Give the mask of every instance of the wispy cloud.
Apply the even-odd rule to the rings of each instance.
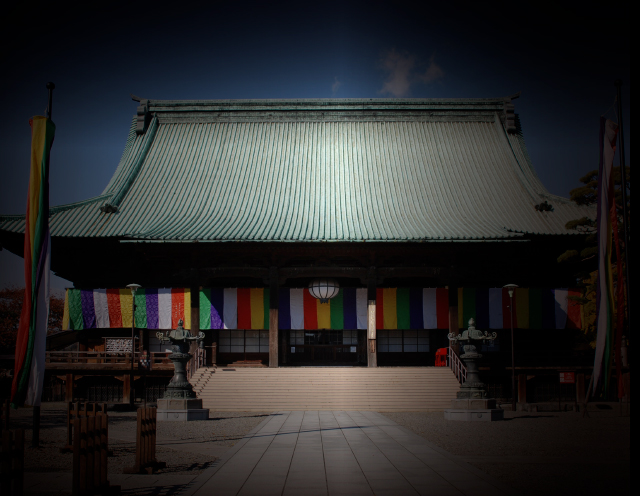
[[[417,77],[423,82],[426,83],[430,83],[435,81],[440,78],[444,77],[444,71],[440,66],[436,64],[435,59],[435,55],[432,55],[430,59],[429,65],[425,72]]]
[[[402,54],[394,49],[384,52],[381,61],[381,66],[387,73],[387,77],[384,82],[382,88],[379,92],[383,94],[390,94],[397,97],[406,96],[409,92],[411,83],[410,79],[415,65],[415,61],[414,57],[408,54]]]
[[[332,96],[336,97],[337,92],[342,85],[343,84],[342,82],[338,80],[337,75],[336,77],[335,75],[333,84],[331,86]]]
[[[380,94],[387,94],[397,97],[404,97],[409,95],[412,85],[419,83],[431,83],[445,76],[444,71],[435,61],[435,56],[432,56],[426,69],[422,70],[424,65],[420,64],[416,57],[407,52],[400,53],[394,49],[383,52],[380,61],[380,65],[387,74],[382,87],[379,91]]]

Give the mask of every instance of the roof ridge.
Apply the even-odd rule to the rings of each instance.
[[[270,102],[279,103],[286,102],[300,102],[304,103],[313,102],[321,102],[326,103],[331,102],[346,103],[385,102],[399,103],[406,102],[410,103],[421,102],[460,102],[464,103],[477,101],[482,102],[494,101],[497,102],[508,102],[513,99],[518,98],[520,94],[512,94],[514,95],[492,97],[472,98],[468,97],[458,98],[279,98],[273,99],[269,98],[225,99],[141,99],[142,101],[151,102],[164,102],[168,103],[173,102],[177,103],[186,102],[232,102],[237,103]]]
[[[135,181],[144,162],[155,137],[158,126],[158,118],[154,116],[149,126],[149,130],[144,136],[142,145],[133,162],[124,181],[113,194],[111,202],[105,203],[100,209],[104,212],[109,213],[116,212],[118,207],[122,201],[124,197],[128,192]]]
[[[279,106],[284,110],[289,110],[297,108],[315,107],[319,109],[335,107],[370,109],[374,107],[390,107],[433,106],[437,107],[448,106],[456,107],[493,105],[501,108],[505,105],[510,104],[511,100],[519,96],[515,95],[487,98],[346,98],[342,99],[336,98],[310,98],[288,99],[192,99],[178,100],[144,99],[144,106],[149,112],[166,111],[188,107],[219,107],[251,108],[258,109],[262,107],[277,110]]]
[[[104,200],[112,196],[111,194],[103,194],[98,196],[76,202],[49,207],[49,216],[68,210]],[[17,220],[25,218],[26,214],[0,214],[0,222],[10,220]]]

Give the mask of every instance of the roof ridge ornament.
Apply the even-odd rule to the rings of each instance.
[[[116,213],[119,211],[118,210],[117,206],[115,206],[109,203],[105,203],[104,205],[100,207],[100,211],[104,213]]]
[[[150,115],[149,110],[149,99],[138,99],[140,104],[137,108],[137,117],[136,134],[141,135],[145,133],[147,129],[149,122]],[[135,101],[137,97],[133,98],[134,96],[133,94],[132,97]]]
[[[511,98],[510,98],[504,102],[504,120],[506,131],[511,134],[515,133],[517,130],[515,119],[515,105],[511,102]]]
[[[504,111],[503,118],[506,131],[510,134],[516,133],[517,129],[516,121],[515,116],[515,106],[511,101],[518,98],[521,96],[521,91],[516,93],[505,98],[503,107]]]

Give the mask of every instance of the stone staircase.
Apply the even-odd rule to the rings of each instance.
[[[224,367],[220,368],[200,368],[190,380],[199,398],[203,399],[203,407],[216,411],[328,410],[413,411],[440,411],[451,406],[451,400],[455,398],[460,385],[449,367],[382,367],[378,368],[348,367],[240,368]]]

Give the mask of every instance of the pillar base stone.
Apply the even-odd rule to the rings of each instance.
[[[159,399],[157,403],[157,421],[185,421],[208,420],[209,416],[209,409],[202,408],[202,399],[192,398],[188,399]]]
[[[492,421],[503,420],[504,416],[504,411],[501,409],[452,409],[444,409],[444,416],[446,420],[471,421]]]

